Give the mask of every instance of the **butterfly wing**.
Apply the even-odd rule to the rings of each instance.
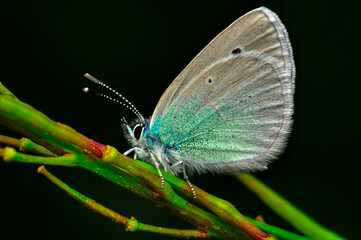
[[[276,14],[266,8],[262,7],[252,11],[241,17],[222,32],[201,51],[171,84],[160,99],[152,116],[150,124],[151,132],[159,136],[164,143],[176,147],[188,171],[195,170],[199,172],[225,172],[232,173],[265,169],[269,160],[275,157],[283,148],[292,123],[294,83],[295,70],[291,48],[286,30]]]

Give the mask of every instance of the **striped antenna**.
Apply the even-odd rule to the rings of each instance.
[[[119,93],[110,87],[93,76],[87,73],[85,73],[84,76],[85,77],[95,83],[98,84],[112,92],[116,95],[122,99],[122,100],[115,99],[109,96],[92,90],[87,87],[86,87],[82,90],[85,92],[94,94],[100,96],[117,103],[120,104],[129,109],[138,117],[142,124],[146,123],[145,122],[144,118],[131,102],[129,101]]]

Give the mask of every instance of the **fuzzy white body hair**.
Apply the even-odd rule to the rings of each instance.
[[[135,153],[135,158],[149,163],[154,165],[154,161],[151,156],[152,154],[155,158],[155,161],[160,165],[162,169],[173,174],[174,175],[178,175],[182,170],[182,166],[176,163],[182,162],[181,157],[177,151],[167,151],[165,146],[161,141],[156,141],[156,144],[149,144],[145,135],[143,131],[139,139],[135,137],[133,132],[129,126],[125,124],[124,132],[125,136]],[[138,119],[130,125],[135,125],[139,124]],[[149,136],[149,132],[147,137],[156,138],[156,136]],[[149,123],[149,119],[145,119],[145,123]]]

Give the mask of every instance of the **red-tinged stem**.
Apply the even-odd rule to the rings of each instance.
[[[103,152],[108,148],[104,145],[96,142],[78,133],[71,128],[63,124],[51,121],[48,117],[32,108],[32,107],[12,97],[1,96],[0,101],[0,111],[3,113],[0,117],[0,122],[4,125],[19,132],[20,133],[34,140],[41,145],[55,145],[68,150],[72,149],[76,146],[89,151],[98,157],[102,157]],[[65,154],[67,152],[56,151],[57,155]],[[54,152],[51,148],[46,147]]]
[[[252,221],[241,214],[229,203],[219,198],[213,196],[195,187],[198,197],[197,201],[193,199],[193,195],[189,188],[187,183],[167,173],[163,172],[166,182],[163,189],[158,174],[154,167],[121,155],[113,148],[96,142],[78,133],[70,127],[53,121],[43,114],[37,111],[30,106],[18,100],[13,94],[0,84],[0,123],[30,138],[34,141],[57,155],[50,157],[35,156],[19,153],[10,148],[0,149],[0,154],[5,161],[47,164],[66,166],[75,166],[84,168],[101,176],[170,211],[194,225],[197,229],[194,235],[206,233],[220,238],[233,239],[242,239],[269,240],[274,238],[266,234],[251,223]],[[121,223],[122,217],[98,204],[94,201],[89,199],[88,205],[92,210],[112,216]],[[155,228],[153,232],[165,233],[169,235],[180,236],[185,230],[170,230],[166,228]],[[215,215],[192,204],[173,191],[173,189],[211,210]],[[137,226],[143,226],[146,230],[146,226],[139,223],[134,219],[127,219],[129,230]],[[267,227],[280,236],[282,231],[277,228],[256,224],[263,228]],[[27,153],[32,143],[24,141],[24,149]],[[281,234],[291,239],[295,236],[288,233]],[[10,146],[12,141],[8,139]]]
[[[192,224],[200,230],[209,232],[213,235],[217,235],[231,239],[250,239],[245,233],[238,229],[226,224],[217,217],[193,205],[177,195],[166,182],[164,189],[161,188],[159,177],[152,174],[145,169],[140,169],[139,172],[135,168],[126,165],[121,168],[117,168],[112,164],[108,164],[93,158],[91,155],[78,155],[82,152],[56,157],[42,157],[29,155],[16,152],[14,148],[6,147],[2,154],[3,159],[6,161],[21,162],[41,164],[59,165],[64,166],[79,166],[96,173],[117,184],[124,187],[142,197],[154,203],[158,206],[165,208]],[[109,156],[107,153],[105,156]],[[118,153],[117,155],[122,156]]]
[[[153,196],[147,199],[173,212],[188,221],[193,220],[190,222],[197,222],[206,229],[213,228],[219,234],[232,237],[233,231],[221,223],[212,215],[206,213],[197,207],[178,196],[166,181],[164,188],[162,188],[160,179],[157,173],[153,173],[142,167],[137,164],[139,162],[122,155],[115,149],[109,146],[108,145],[108,151],[103,156],[103,161],[117,166],[128,171],[132,175],[138,176],[142,178],[152,190],[157,192],[156,196]],[[268,238],[262,238],[252,233],[252,239],[262,240]],[[204,192],[204,194],[208,194],[211,198],[211,195]],[[182,180],[177,178],[179,182]],[[211,222],[211,225],[207,224]],[[239,232],[240,235],[243,232]],[[183,214],[189,212],[185,215]]]
[[[0,135],[0,142],[1,144],[5,144],[10,146],[17,147],[19,146],[19,142],[20,140],[15,138],[7,137],[9,136]]]
[[[176,177],[166,172],[161,171],[167,182],[171,184],[173,188],[182,194],[192,199],[199,204],[200,204],[209,209],[221,218],[225,220],[234,226],[241,229],[254,239],[270,239],[268,235],[262,231],[252,223],[237,210],[233,205],[226,201],[217,197],[213,196],[194,185],[193,186],[197,194],[197,199],[193,199],[193,194],[188,185],[185,181],[181,181]],[[148,164],[143,162],[139,162],[138,164],[152,172],[153,174],[157,174],[156,170]]]
[[[197,230],[185,230],[173,229],[161,227],[154,226],[138,222],[135,218],[131,217],[130,219],[120,214],[115,212],[108,208],[85,196],[77,191],[73,189],[56,177],[46,170],[44,166],[40,166],[37,172],[41,174],[72,197],[81,203],[85,206],[101,215],[102,215],[113,221],[126,227],[126,230],[131,231],[145,231],[162,234],[175,237],[180,237],[198,239],[203,239],[208,238],[213,235],[205,231]]]
[[[8,136],[0,135],[0,143],[10,146],[17,147],[20,151],[29,153],[33,153],[38,155],[51,156],[56,156],[56,155],[47,149],[35,143],[29,139],[25,138],[18,139],[9,137]]]
[[[44,164],[51,165],[64,166],[73,167],[77,165],[75,156],[71,154],[61,156],[53,157],[34,156],[25,154],[22,154],[18,152],[13,148],[9,147],[5,147],[2,151],[0,155],[6,163],[7,162],[24,162],[32,164]]]

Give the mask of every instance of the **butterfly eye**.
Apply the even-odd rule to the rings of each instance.
[[[139,140],[141,136],[142,132],[144,128],[144,125],[142,124],[137,124],[133,129],[133,134],[136,139]]]

